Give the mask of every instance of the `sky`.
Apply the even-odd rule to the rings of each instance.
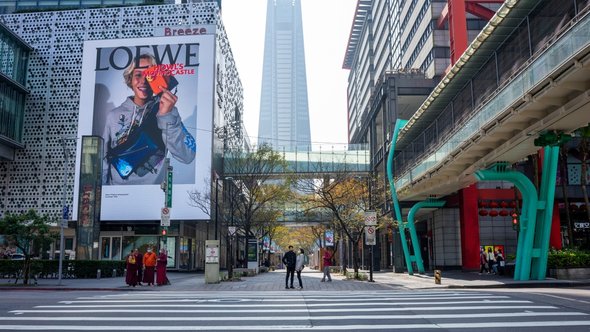
[[[347,143],[347,83],[349,71],[342,68],[344,58],[356,6],[357,0],[301,0],[302,8],[309,110],[312,142],[324,146],[332,146],[336,149]],[[244,121],[247,132],[253,145],[257,140],[262,71],[267,0],[222,0],[222,18],[244,90]]]

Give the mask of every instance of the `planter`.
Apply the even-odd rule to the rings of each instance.
[[[574,279],[583,279],[590,278],[590,268],[561,268],[557,269],[549,269],[549,276],[558,279],[567,279],[565,280]]]

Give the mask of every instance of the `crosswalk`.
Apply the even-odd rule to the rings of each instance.
[[[136,292],[79,297],[49,305],[40,305],[0,313],[0,330],[63,331],[121,331],[125,330],[152,331],[182,330],[187,331],[266,331],[285,330],[304,331],[308,330],[329,331],[353,330],[376,331],[446,329],[533,328],[578,327],[586,330],[590,328],[590,314],[546,304],[513,298],[509,295],[480,292],[446,290],[402,292],[385,291],[327,292],[223,292]]]

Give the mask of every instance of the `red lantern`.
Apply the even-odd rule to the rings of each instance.
[[[492,203],[491,201],[489,205],[490,207],[491,208],[498,208],[499,205],[498,204],[496,201],[492,201]]]
[[[500,204],[501,207],[504,208],[508,207],[508,203],[505,201],[501,201]]]
[[[479,215],[482,216],[486,216],[488,215],[488,211],[484,209],[480,209],[482,210],[479,210]]]
[[[513,208],[515,208],[517,204],[516,205],[516,201],[511,201],[510,203],[510,207]]]
[[[505,217],[509,215],[509,211],[507,210],[501,210],[500,212],[499,210],[499,215],[503,217]]]
[[[499,215],[497,214],[499,214],[497,210],[491,210],[489,213],[489,214],[491,217],[495,217]]]
[[[481,208],[486,208],[488,206],[488,202],[484,201],[481,201],[481,199],[478,203],[478,207]]]

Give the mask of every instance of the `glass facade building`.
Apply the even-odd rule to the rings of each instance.
[[[270,144],[277,149],[286,151],[305,150],[310,150],[311,142],[304,47],[301,10],[300,0],[268,0],[262,84],[258,137],[258,142]]]
[[[16,149],[23,149],[22,136],[25,98],[28,93],[26,86],[25,88],[27,67],[31,47],[25,42],[0,22],[0,159],[13,160]]]

